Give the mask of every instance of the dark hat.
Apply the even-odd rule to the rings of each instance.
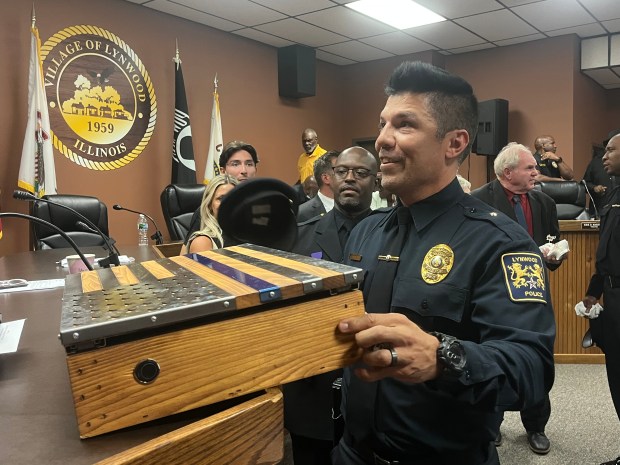
[[[272,178],[256,178],[241,183],[237,186],[222,199],[218,214],[218,222],[225,236],[229,241],[224,245],[233,245],[230,240],[237,244],[248,242],[254,244],[287,251],[292,250],[297,238],[296,214],[297,214],[296,194],[293,188],[280,180]]]
[[[620,134],[620,129],[616,129],[609,132],[606,139],[603,141],[603,145],[606,146],[609,141],[612,138],[617,135]]]

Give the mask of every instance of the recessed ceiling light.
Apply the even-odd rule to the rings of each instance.
[[[405,29],[438,22],[445,21],[445,18],[418,4],[411,0],[359,0],[351,3],[347,3],[346,6],[379,21],[400,29]]]

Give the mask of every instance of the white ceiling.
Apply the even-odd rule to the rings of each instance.
[[[576,34],[582,38],[620,32],[620,0],[416,0],[449,20],[442,22],[401,31],[365,16],[343,5],[354,0],[125,0],[276,47],[299,44],[315,48],[318,59],[339,65],[344,65],[430,50],[449,55],[508,45],[567,34]]]

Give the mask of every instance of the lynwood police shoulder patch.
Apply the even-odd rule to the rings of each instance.
[[[534,253],[522,252],[524,253],[509,253],[502,256],[502,265],[507,289],[511,300],[518,302],[538,302],[547,303],[547,299],[545,273],[545,266],[540,256]]]

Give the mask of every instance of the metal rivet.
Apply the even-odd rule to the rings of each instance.
[[[157,321],[157,317],[155,316],[151,316],[151,322],[155,323]]]
[[[79,333],[75,332],[72,336],[74,340],[75,340],[79,339]]]
[[[317,287],[316,283],[311,283],[311,287],[314,288],[316,288]]]
[[[358,277],[358,275],[356,274],[354,274],[352,275],[353,279],[357,279]]]
[[[229,301],[225,301],[223,305],[224,305],[224,307],[228,308],[230,306],[230,302]]]
[[[269,294],[269,296],[273,298],[274,296],[275,298],[275,293],[274,291],[270,291]]]

